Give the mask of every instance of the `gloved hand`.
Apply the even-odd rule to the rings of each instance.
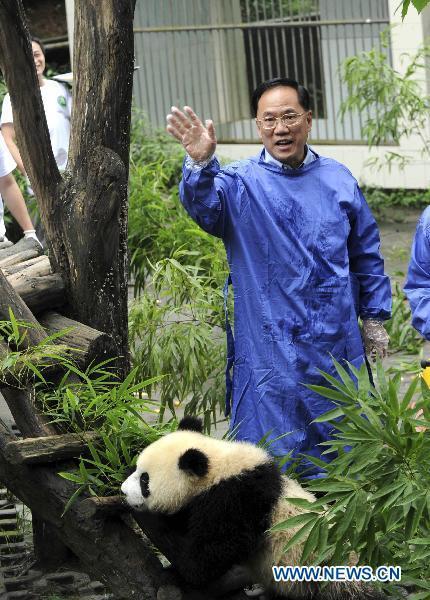
[[[375,361],[377,356],[382,359],[387,356],[389,337],[383,325],[383,322],[377,319],[370,318],[362,320],[363,326],[362,333],[366,356],[373,361]]]
[[[24,233],[24,237],[28,239],[30,238],[36,240],[40,245],[43,249],[43,246],[39,240],[34,229],[30,229],[32,230],[26,230],[22,233]]]

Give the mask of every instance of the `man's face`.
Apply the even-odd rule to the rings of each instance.
[[[257,121],[258,133],[266,149],[272,157],[294,168],[298,167],[304,159],[305,147],[312,122],[312,111],[306,111],[299,103],[297,91],[293,88],[285,86],[278,86],[265,91],[258,102]],[[291,113],[301,114],[294,126],[284,125],[279,118],[273,130],[264,129],[262,119],[273,117],[278,117]]]
[[[41,48],[38,43],[33,41],[32,43],[33,57],[36,68],[37,75],[40,76],[43,74],[45,67],[45,58]]]

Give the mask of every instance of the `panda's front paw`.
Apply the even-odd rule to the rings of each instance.
[[[173,585],[163,585],[158,589],[157,594],[157,600],[182,600],[183,596],[181,590],[177,586]]]

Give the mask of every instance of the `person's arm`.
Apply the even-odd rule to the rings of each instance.
[[[12,156],[15,161],[20,172],[25,176],[26,174],[22,159],[18,148],[15,142],[15,131],[13,123],[3,123],[1,127],[1,132],[8,148]]]
[[[380,251],[380,238],[377,224],[357,184],[355,185],[354,213],[350,220],[351,229],[348,240],[348,252],[350,264],[350,271],[357,279],[359,283],[359,293],[358,304],[359,316],[363,319],[371,319],[388,320],[391,315],[391,291],[390,280],[384,272],[384,261]]]
[[[28,235],[30,232],[34,234],[34,228],[31,220],[22,194],[12,174],[8,174],[0,178],[0,193],[7,207],[22,229],[27,237],[36,237],[33,235]]]
[[[391,315],[391,289],[389,277],[384,274],[384,261],[380,251],[380,239],[378,227],[359,187],[355,184],[353,205],[354,209],[353,215],[350,219],[351,230],[348,240],[348,250],[351,276],[358,282],[358,311],[363,323],[363,338],[366,354],[374,359],[375,353],[382,357],[386,355],[389,341],[388,335],[383,326],[383,321],[389,319]]]
[[[412,245],[410,262],[406,282],[404,289],[409,301],[412,312],[412,324],[428,341],[430,338],[430,241],[429,237],[430,233],[428,230],[430,225],[430,208],[427,208],[419,220]]]
[[[183,178],[180,184],[180,196],[182,203],[189,214],[205,231],[219,237],[224,237],[224,228],[226,199],[230,188],[234,183],[233,179],[227,176],[223,177],[219,176],[220,166],[214,155],[216,148],[216,138],[214,126],[212,120],[206,120],[205,126],[190,107],[184,107],[184,112],[173,106],[172,111],[167,117],[167,131],[181,143],[187,153],[183,167]]]

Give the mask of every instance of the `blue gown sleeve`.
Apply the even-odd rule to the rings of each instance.
[[[350,219],[351,229],[348,240],[348,250],[350,265],[350,271],[352,278],[356,283],[358,299],[358,313],[361,318],[374,318],[384,320],[389,319],[391,315],[391,291],[390,280],[384,273],[384,262],[380,250],[380,239],[377,224],[370,210],[358,185],[356,183],[354,193],[354,212]]]
[[[414,239],[412,245],[410,262],[406,282],[404,289],[409,301],[412,312],[412,324],[428,341],[430,338],[430,207],[428,207],[422,215],[418,223]]]
[[[214,158],[205,168],[190,168],[189,163],[186,158],[183,165],[183,177],[179,187],[180,199],[185,209],[191,217],[202,229],[211,234],[221,238],[225,237],[226,221],[226,213],[228,206],[227,199],[230,189],[234,184],[234,178],[221,172],[218,160]]]

